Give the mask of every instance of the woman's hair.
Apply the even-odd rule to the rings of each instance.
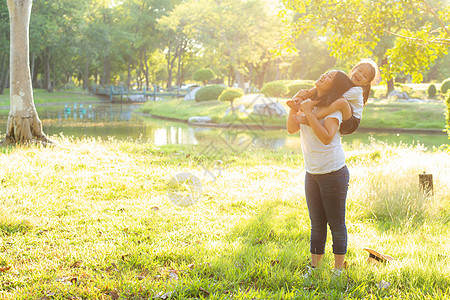
[[[333,80],[331,88],[327,93],[315,99],[319,101],[316,106],[328,106],[335,101],[340,98],[341,98],[344,93],[351,88],[355,86],[349,78],[343,71],[338,70]]]
[[[380,74],[376,63],[371,59],[363,59],[354,66],[349,73],[350,78],[356,68],[363,65],[368,67],[370,71],[369,76],[369,82],[364,86],[362,86],[363,92],[363,101],[364,105],[365,105],[369,97],[371,89],[371,85],[374,84],[378,83],[378,82],[380,78]]]

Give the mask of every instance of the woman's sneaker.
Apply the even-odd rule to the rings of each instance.
[[[312,277],[312,276],[315,271],[315,267],[308,266],[307,265],[305,274],[301,275],[303,276],[303,278],[307,279]]]
[[[343,273],[343,269],[334,269],[332,273],[333,277],[340,277]]]

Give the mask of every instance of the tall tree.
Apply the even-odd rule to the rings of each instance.
[[[32,4],[32,0],[7,0],[10,19],[10,35],[11,39],[10,46],[10,110],[7,123],[6,136],[2,143],[4,145],[27,142],[34,139],[44,143],[50,142],[42,130],[42,125],[34,105],[32,86],[29,63],[29,26]]]
[[[410,74],[415,82],[420,82],[423,78],[422,73],[438,58],[446,54],[450,45],[450,33],[448,26],[450,19],[450,7],[442,0],[382,0],[376,1],[364,0],[331,1],[321,0],[282,0],[288,11],[296,12],[294,23],[290,17],[285,19],[291,23],[291,31],[287,34],[282,43],[288,47],[292,45],[292,35],[296,35],[319,28],[319,33],[326,38],[332,54],[339,59],[346,59],[351,64],[363,57],[378,56],[384,79],[388,80],[399,73]],[[286,10],[283,16],[289,16]]]

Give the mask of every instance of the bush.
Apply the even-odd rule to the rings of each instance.
[[[446,131],[448,135],[448,136],[450,140],[450,91],[447,95],[446,100]]]
[[[433,84],[431,84],[428,88],[428,94],[429,98],[434,98],[436,96],[437,90],[435,85]]]
[[[284,83],[280,81],[274,81],[266,84],[262,87],[261,91],[265,96],[270,97],[281,97],[286,96],[287,92],[288,94],[288,89]]]
[[[215,74],[211,69],[207,68],[205,69],[199,69],[195,71],[193,75],[193,79],[196,81],[200,81],[204,83],[205,86],[207,82],[208,81],[214,79],[216,75]]]
[[[242,89],[232,88],[226,88],[221,94],[219,97],[219,100],[222,101],[230,101],[231,108],[233,108],[233,103],[235,99],[242,97],[244,93],[243,93]]]
[[[304,89],[308,89],[308,90],[314,87],[314,81],[306,80],[300,81],[302,82],[292,84],[288,86],[288,92],[287,97],[292,98],[299,90]]]
[[[206,86],[197,91],[195,95],[195,100],[198,102],[214,100],[217,100],[225,88],[225,87],[221,85],[214,84],[212,85]]]
[[[440,91],[441,89],[441,94],[445,95],[450,88],[450,78],[448,78],[443,81],[442,82],[441,88]]]

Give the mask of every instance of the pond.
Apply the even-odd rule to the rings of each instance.
[[[156,145],[179,144],[190,144],[229,143],[230,140],[241,145],[250,143],[270,149],[285,148],[295,150],[300,149],[300,140],[298,134],[292,135],[287,134],[285,130],[268,130],[264,131],[256,130],[247,131],[241,130],[227,130],[219,128],[191,127],[184,123],[168,121],[144,117],[136,111],[141,104],[115,104],[103,102],[93,102],[89,103],[72,103],[60,105],[54,105],[36,106],[43,125],[44,132],[48,135],[62,135],[75,138],[90,137],[105,139],[112,137],[118,140],[137,140],[150,141]],[[402,144],[413,145],[422,144],[429,149],[449,142],[446,134],[389,133],[371,132],[362,132],[343,137],[343,142],[351,145],[370,144],[373,139],[385,142],[389,144]],[[6,129],[7,114],[0,116],[0,134]]]

